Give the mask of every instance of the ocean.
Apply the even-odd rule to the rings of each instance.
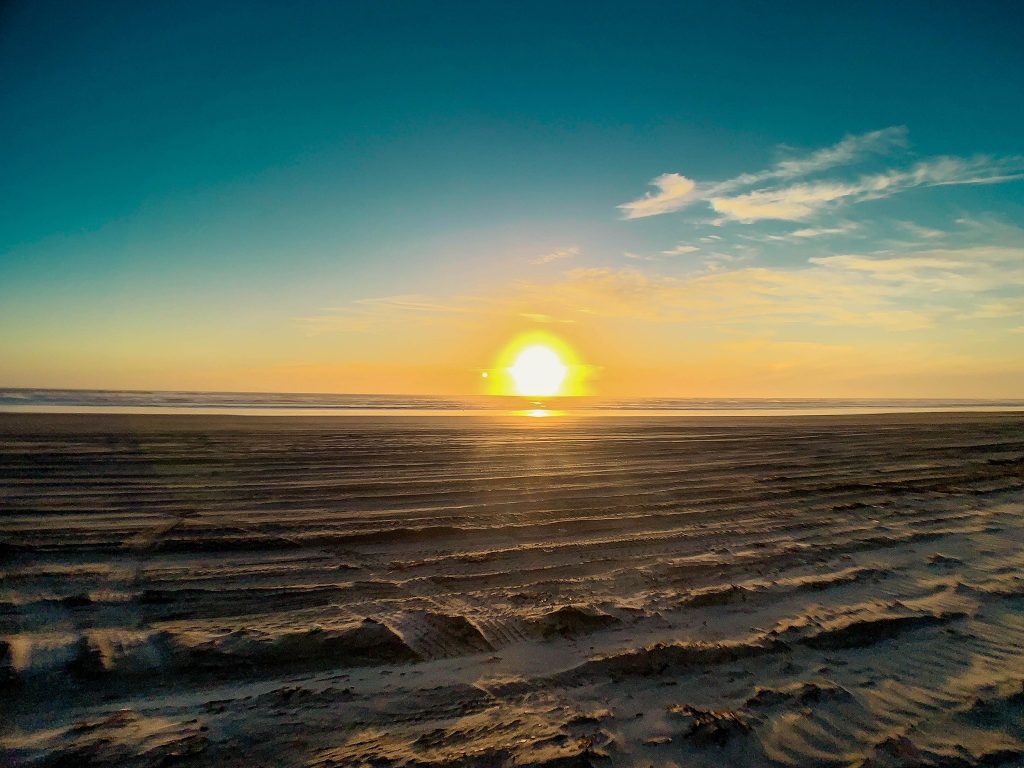
[[[1024,410],[1024,399],[981,400],[977,399],[825,398],[653,398],[617,399],[587,397],[534,399],[522,397],[476,396],[461,397],[363,394],[91,390],[0,388],[0,412],[169,414],[173,413],[269,416],[354,415],[460,415],[491,414],[537,416],[564,415],[823,415],[842,414]]]

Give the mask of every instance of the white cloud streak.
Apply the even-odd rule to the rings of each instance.
[[[906,147],[907,128],[902,125],[857,135],[848,135],[836,144],[816,151],[802,158],[792,158],[781,161],[771,168],[755,174],[745,174],[717,185],[712,194],[718,194],[734,189],[751,186],[767,181],[777,179],[786,180],[805,176],[858,162],[867,156],[885,153],[894,147]]]
[[[864,134],[848,136],[836,144],[801,157],[784,160],[761,172],[741,175],[723,182],[698,183],[678,173],[666,173],[651,181],[658,191],[619,206],[628,220],[674,212],[701,201],[706,202],[720,217],[715,223],[730,221],[749,223],[763,220],[804,221],[826,210],[847,204],[882,199],[917,188],[960,185],[997,184],[1024,178],[1024,157],[997,158],[981,155],[969,158],[939,157],[923,160],[908,168],[863,175],[851,180],[821,180],[789,182],[855,163],[906,145],[906,128],[894,127]]]
[[[789,233],[786,237],[803,239],[826,236],[846,234],[857,229],[857,225],[851,222],[837,227],[802,228]]]
[[[694,252],[699,251],[699,247],[684,243],[680,243],[672,248],[662,251],[663,254],[670,256],[681,255]]]
[[[696,186],[695,182],[677,173],[665,173],[653,179],[649,184],[657,188],[657,192],[650,192],[640,199],[620,205],[626,219],[637,219],[677,211],[689,204]]]
[[[881,173],[862,176],[854,182],[814,182],[754,191],[731,197],[710,197],[709,201],[713,209],[726,218],[747,223],[767,219],[798,221],[806,219],[826,209],[842,203],[883,199],[915,188],[958,185],[993,184],[1024,178],[1024,173],[1015,172],[1024,167],[1024,158],[995,159],[985,155],[968,159],[943,157],[921,162],[907,170],[892,170]]]

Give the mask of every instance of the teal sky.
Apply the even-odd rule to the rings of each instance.
[[[0,12],[0,386],[466,392],[510,334],[541,326],[565,336],[594,367],[598,391],[620,394],[1024,396],[1024,13],[1018,3],[514,3],[72,3],[15,1]]]

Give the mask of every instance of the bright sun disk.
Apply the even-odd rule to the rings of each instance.
[[[558,395],[567,376],[569,369],[554,350],[542,344],[536,344],[523,349],[517,356],[508,371],[513,380],[517,394],[524,396],[553,396]]]

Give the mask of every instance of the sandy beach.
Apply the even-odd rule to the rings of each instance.
[[[1024,765],[1024,413],[746,418],[304,418],[0,415],[0,760],[4,765],[473,767],[728,766],[955,766]]]

